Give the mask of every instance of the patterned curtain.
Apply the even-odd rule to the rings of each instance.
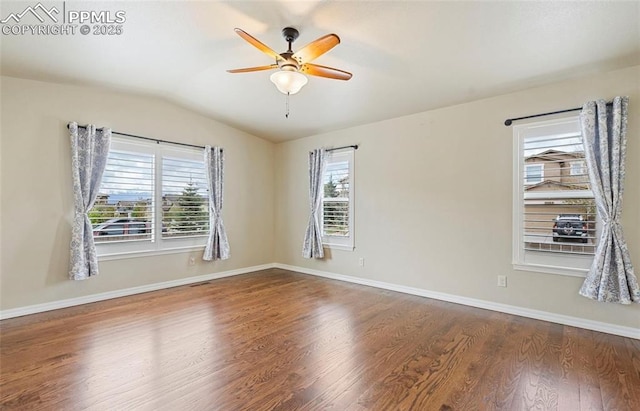
[[[603,224],[602,230],[593,263],[580,290],[580,295],[599,301],[627,304],[640,302],[640,290],[623,234],[621,220],[625,164],[628,104],[628,97],[616,97],[610,109],[604,100],[588,102],[584,104],[581,114],[582,131],[584,137],[586,161],[598,215]]]
[[[82,280],[99,274],[98,263],[91,222],[88,216],[88,212],[95,202],[102,179],[109,151],[111,138],[111,130],[107,128],[98,129],[93,125],[79,128],[76,122],[71,122],[69,126],[71,144],[72,178],[74,198],[74,216],[70,248],[70,279],[77,280]]]
[[[224,170],[224,153],[222,148],[218,147],[213,147],[206,145],[204,152],[204,158],[207,175],[209,199],[209,228],[210,232],[203,255],[203,260],[224,260],[230,258],[230,249],[225,229],[222,218],[223,196]]]
[[[309,176],[310,186],[309,190],[310,206],[310,215],[307,228],[304,239],[302,256],[305,258],[324,258],[324,253],[322,243],[322,237],[318,217],[318,213],[321,203],[323,192],[323,185],[322,181],[326,155],[325,151],[323,148],[314,150],[309,153]]]

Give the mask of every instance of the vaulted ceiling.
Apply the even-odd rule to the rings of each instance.
[[[511,92],[577,76],[640,64],[640,2],[570,2],[472,1],[468,2],[402,1],[279,1],[71,2],[44,2],[45,6],[57,5],[60,10],[124,11],[126,18],[120,35],[4,35],[0,39],[0,68],[3,75],[48,81],[113,88],[122,91],[158,96],[237,128],[276,142],[283,141]],[[287,49],[280,30],[288,25],[300,30],[300,36],[293,46],[294,51],[325,34],[337,33],[343,42],[313,62],[353,72],[353,78],[347,82],[311,76],[301,92],[290,97],[290,117],[285,119],[285,98],[269,80],[270,71],[230,75],[226,69],[272,64],[272,60],[234,34],[234,27],[240,27],[279,53]],[[38,2],[2,2],[0,10],[1,20]],[[20,24],[37,23],[33,16],[26,15]]]

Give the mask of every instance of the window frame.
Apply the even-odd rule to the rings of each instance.
[[[513,207],[512,264],[514,269],[521,270],[580,277],[585,277],[593,260],[593,255],[583,255],[556,253],[542,251],[525,250],[524,208],[525,200],[593,198],[593,192],[589,190],[574,191],[570,190],[560,190],[552,192],[534,193],[525,193],[525,188],[531,185],[524,182],[526,166],[524,152],[524,143],[526,138],[534,137],[575,135],[581,137],[581,130],[579,116],[575,115],[551,120],[534,122],[513,126],[513,133],[514,140],[513,147]],[[600,225],[600,220],[596,217],[596,238]]]
[[[348,211],[348,226],[349,236],[336,236],[324,234],[324,196],[323,194],[318,215],[320,228],[322,236],[322,243],[325,248],[348,251],[353,251],[355,247],[354,229],[355,225],[354,210],[354,167],[355,151],[352,147],[329,152],[326,154],[325,165],[322,178],[322,193],[324,193],[324,182],[325,174],[330,163],[347,161],[348,165],[349,175],[348,184],[349,182]]]
[[[163,157],[180,158],[204,162],[202,149],[165,144],[159,144],[155,142],[148,142],[126,137],[112,136],[110,150],[123,151],[142,154],[153,155],[153,188],[151,212],[151,221],[152,231],[150,240],[123,242],[96,242],[95,246],[99,261],[103,261],[187,252],[195,250],[204,249],[208,236],[201,235],[190,237],[162,238],[162,221],[163,217],[162,206]],[[204,195],[208,195],[206,191]]]

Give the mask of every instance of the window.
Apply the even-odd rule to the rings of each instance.
[[[98,196],[89,214],[93,227],[93,233],[98,255],[103,257],[127,254],[148,254],[201,247],[209,234],[209,214],[207,186],[202,150],[176,147],[114,136]]]
[[[586,175],[587,171],[586,170],[586,166],[584,161],[572,161],[570,164],[570,175],[575,176],[579,176]]]
[[[537,184],[543,181],[544,170],[544,166],[541,164],[525,164],[525,177],[524,184]]]
[[[196,161],[178,157],[163,157],[162,162],[162,238],[166,238],[204,236],[208,236],[209,215],[208,196],[206,192],[207,182],[203,160]]]
[[[353,250],[354,246],[353,215],[353,175],[354,149],[343,151],[329,151],[323,177],[323,195],[321,211],[321,227],[323,238],[323,244],[328,247],[349,250]]]
[[[586,169],[583,141],[578,117],[527,124],[514,127],[514,223],[513,262],[516,269],[582,276],[591,265],[596,246],[596,231],[599,227],[596,217],[595,205]]]

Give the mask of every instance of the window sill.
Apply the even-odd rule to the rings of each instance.
[[[550,274],[560,275],[576,277],[585,278],[588,270],[584,269],[569,268],[536,264],[524,264],[514,263],[512,267],[516,270],[535,272]]]
[[[205,245],[198,245],[196,246],[192,246],[173,248],[158,250],[139,251],[123,252],[107,254],[103,254],[98,256],[98,261],[106,261],[145,257],[174,254],[182,253],[186,253],[199,250],[204,251]]]
[[[324,243],[323,244],[323,248],[327,248],[331,249],[347,251],[354,251],[355,247],[350,245],[329,244]]]

